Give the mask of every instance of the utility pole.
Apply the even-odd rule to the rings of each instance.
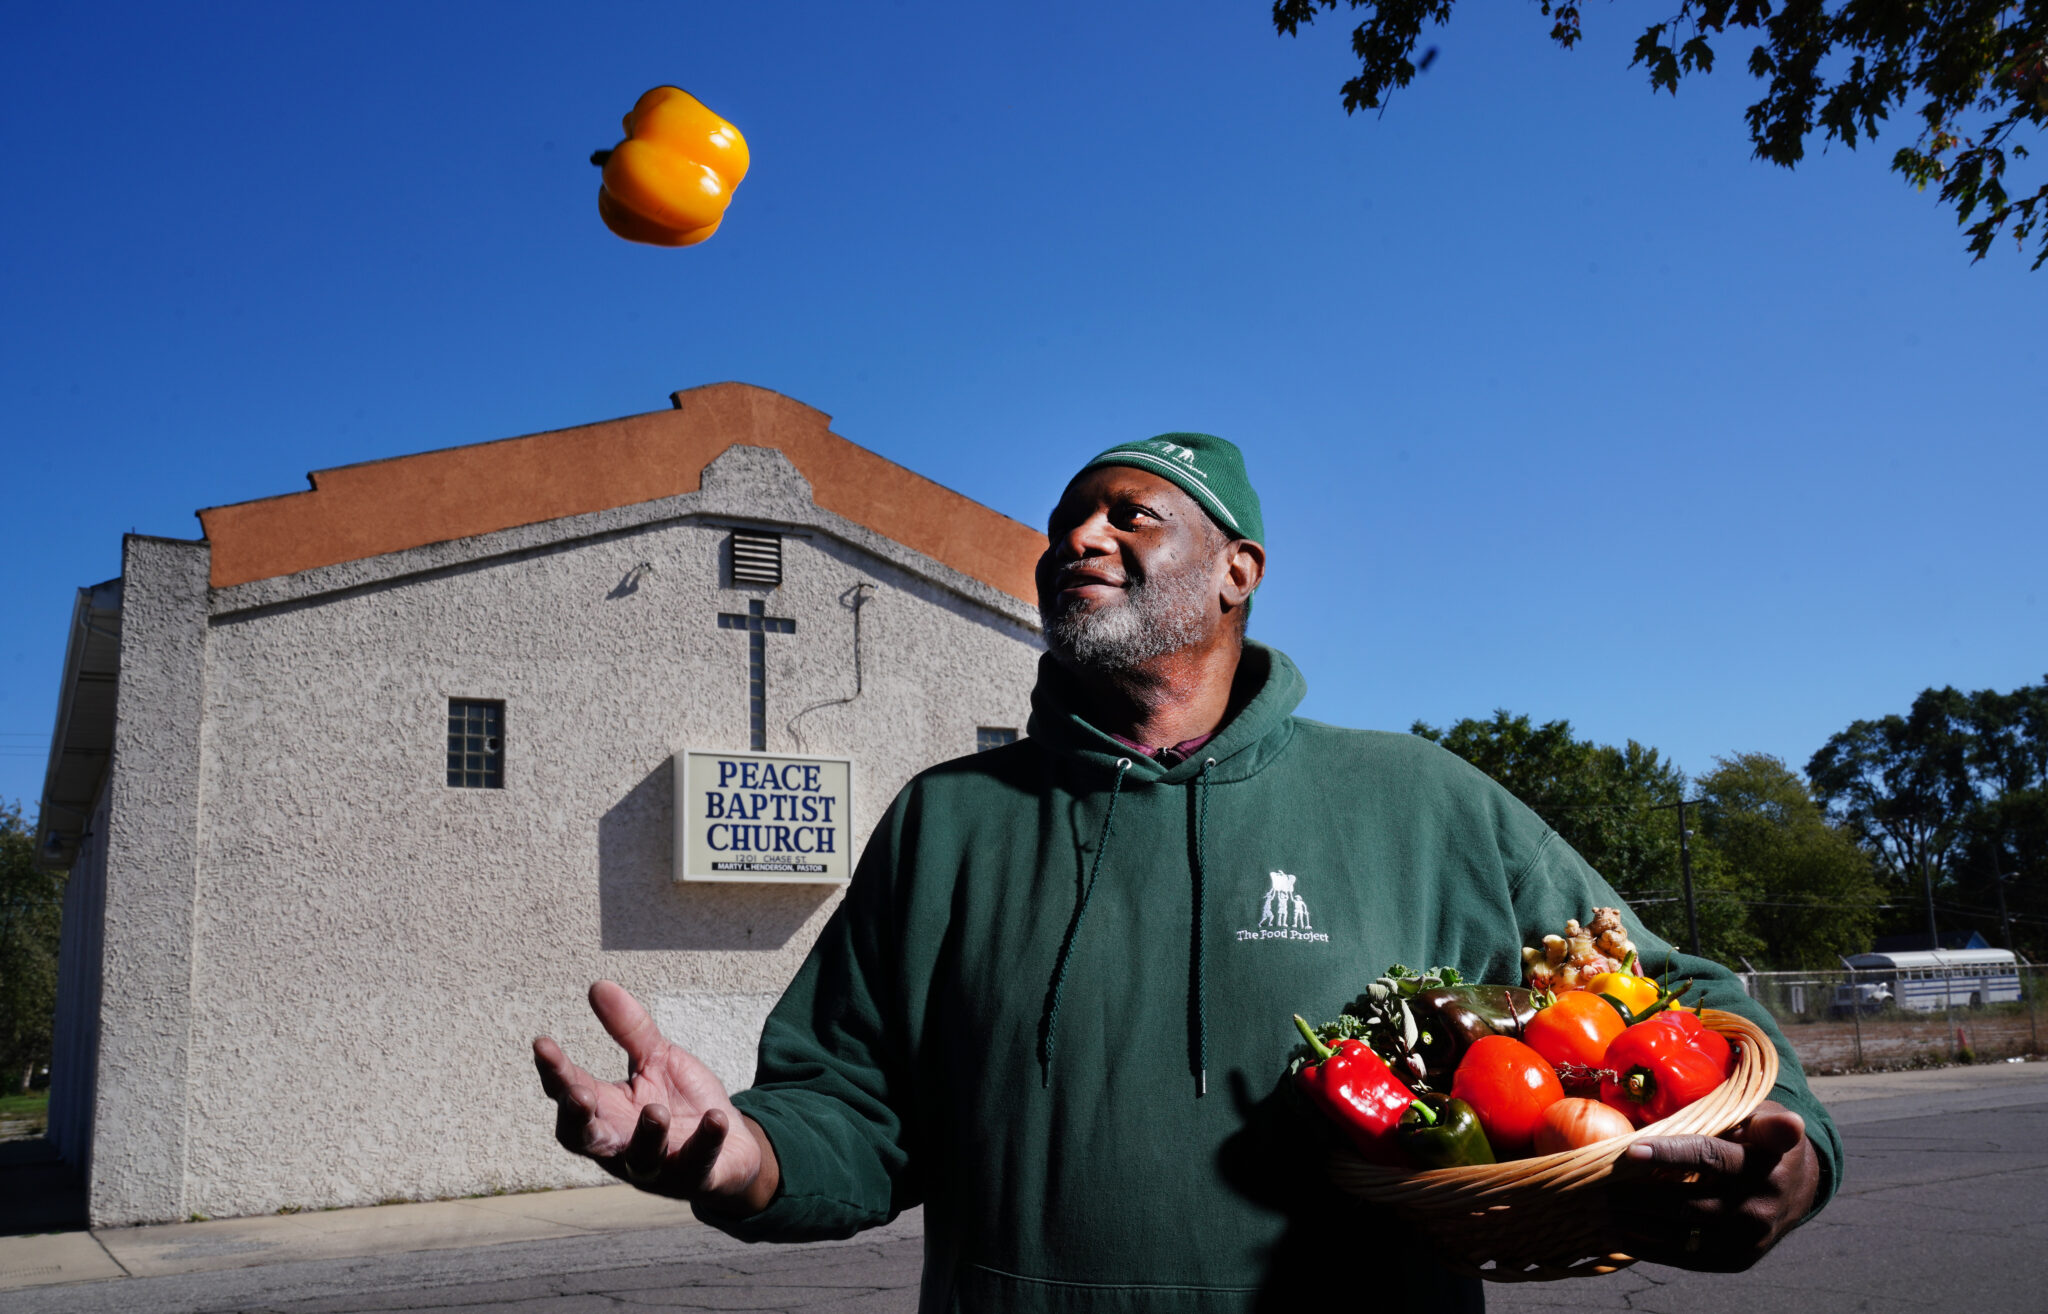
[[[2005,879],[1998,863],[1994,860],[1994,882],[1997,894],[2005,947],[2010,951],[2014,951],[2014,945],[2006,901]]]
[[[1930,941],[1929,949],[1938,951],[1940,947],[1937,926],[1930,864],[1924,845],[1920,856],[1927,909],[1927,916]]]
[[[1681,793],[1677,806],[1677,820],[1684,894],[1685,898],[1691,950],[1695,957],[1703,957],[1694,889],[1691,872],[1688,841],[1689,833],[1686,823],[1686,803]]]
[[[2014,970],[2018,978],[2029,1019],[2031,1048],[2035,1053],[2040,1050],[2037,1014],[2033,994],[2033,984],[2030,966],[2019,960],[2014,945],[2006,902],[2005,881],[2001,866],[1994,857],[1994,879],[1998,894],[2000,915],[2007,949],[2014,954],[2015,962]]]

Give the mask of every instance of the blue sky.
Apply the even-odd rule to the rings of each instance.
[[[1106,444],[1178,428],[1222,433],[1243,445],[1265,500],[1273,572],[1254,625],[1307,671],[1310,716],[1385,729],[1510,709],[1659,747],[1697,774],[1722,753],[1767,750],[1798,764],[1851,719],[1901,709],[1925,685],[2010,688],[2048,673],[2042,512],[2048,280],[2007,247],[1972,267],[1951,216],[1886,171],[1899,130],[1864,151],[1817,154],[1791,173],[1749,159],[1739,39],[1712,78],[1654,97],[1626,51],[1652,13],[1636,3],[1589,10],[1583,47],[1558,52],[1534,6],[1465,4],[1434,65],[1379,118],[1342,113],[1348,25],[1331,19],[1294,41],[1274,35],[1262,0],[946,5],[213,5],[197,16],[132,3],[11,9],[0,51],[2,457],[11,495],[0,533],[0,799],[38,797],[73,589],[117,573],[123,531],[196,538],[195,508],[301,489],[307,470],[660,409],[673,389],[733,378],[777,389],[833,414],[838,433],[1034,525],[1076,463]],[[756,163],[714,240],[683,251],[630,247],[601,228],[588,157],[644,88],[686,86],[747,133]]]

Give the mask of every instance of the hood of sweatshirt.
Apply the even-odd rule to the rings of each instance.
[[[1235,698],[1240,707],[1205,746],[1185,761],[1170,767],[1139,755],[1087,719],[1085,691],[1077,679],[1048,654],[1040,659],[1039,678],[1034,690],[1027,734],[1107,787],[1117,775],[1119,761],[1130,762],[1123,783],[1125,788],[1140,784],[1183,785],[1201,778],[1205,764],[1214,761],[1206,781],[1219,784],[1246,779],[1260,772],[1284,750],[1293,732],[1292,714],[1306,694],[1306,681],[1291,660],[1275,648],[1247,639],[1236,679]]]

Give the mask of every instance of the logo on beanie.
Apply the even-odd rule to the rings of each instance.
[[[1187,468],[1187,472],[1206,481],[1209,476],[1194,465],[1198,455],[1191,449],[1165,440],[1155,440],[1148,445],[1164,453]]]
[[[1241,929],[1235,934],[1239,941],[1276,939],[1328,943],[1329,935],[1313,931],[1306,899],[1297,890],[1298,876],[1277,870],[1269,872],[1269,885],[1261,901],[1259,918],[1256,929]]]

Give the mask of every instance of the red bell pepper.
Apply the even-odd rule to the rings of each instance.
[[[1608,1072],[1602,1079],[1600,1100],[1626,1114],[1638,1128],[1665,1118],[1716,1089],[1732,1068],[1732,1053],[1725,1039],[1705,1028],[1695,1016],[1667,1012],[1631,1026],[1609,1044],[1603,1063]]]
[[[1367,1044],[1357,1039],[1339,1039],[1334,1046],[1324,1042],[1304,1019],[1296,1014],[1293,1021],[1317,1057],[1298,1070],[1295,1080],[1315,1105],[1339,1127],[1358,1150],[1371,1161],[1392,1166],[1405,1163],[1394,1132],[1416,1098]]]
[[[1735,1058],[1731,1043],[1720,1033],[1706,1026],[1694,1012],[1673,1009],[1668,1015],[1670,1020],[1666,1023],[1684,1031],[1694,1046],[1715,1059],[1724,1080],[1734,1072]]]

